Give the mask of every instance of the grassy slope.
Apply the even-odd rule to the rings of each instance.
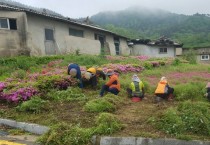
[[[142,102],[136,103],[131,102],[127,97],[125,92],[126,88],[130,82],[133,73],[121,74],[120,78],[122,89],[118,97],[125,98],[124,102],[118,105],[117,109],[113,112],[122,122],[126,126],[123,130],[112,135],[119,136],[134,136],[157,137],[175,137],[177,136],[167,134],[159,130],[149,123],[147,122],[150,118],[162,113],[168,108],[172,107],[176,107],[179,101],[169,102],[163,102],[160,104],[154,104],[153,100],[154,100],[153,92],[160,77],[165,75],[169,80],[171,86],[176,87],[177,85],[184,84],[192,82],[202,82],[203,87],[207,81],[210,81],[210,77],[206,77],[205,74],[209,74],[209,67],[206,65],[196,65],[182,64],[177,66],[164,66],[159,68],[155,68],[150,70],[145,70],[141,73],[137,73],[144,82],[145,82],[147,91],[146,96],[147,99],[143,100]],[[79,101],[51,101],[48,105],[48,111],[44,111],[38,114],[29,112],[17,112],[13,106],[1,103],[0,108],[1,106],[0,116],[5,118],[14,119],[18,121],[26,121],[36,123],[38,123],[49,126],[61,122],[65,122],[71,124],[78,125],[85,128],[89,127],[93,127],[95,124],[95,117],[100,113],[91,113],[84,110],[84,106],[87,101],[95,99],[98,94],[100,90],[98,86],[97,90],[92,90],[91,88],[87,88],[82,91],[87,97],[87,100]],[[91,66],[91,64],[96,65],[101,65],[112,62],[112,63],[119,62],[118,60],[107,60],[99,57],[81,56],[63,56],[64,61],[59,65],[66,66],[70,62],[77,62],[82,65]],[[122,63],[132,63],[136,64],[143,63],[133,59],[125,59],[120,61]],[[198,135],[192,134],[189,138],[196,139],[210,139],[209,137],[205,136]],[[36,64],[38,69],[33,68],[35,72],[40,70],[40,64]],[[9,72],[1,77],[3,81],[4,76],[9,76]],[[100,84],[104,83],[104,81],[101,81]],[[29,66],[29,70],[31,69]]]

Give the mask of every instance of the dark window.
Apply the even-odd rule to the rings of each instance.
[[[45,38],[46,40],[50,40],[53,41],[54,39],[53,33],[53,29],[45,29]]]
[[[0,28],[9,29],[8,20],[9,19],[4,18],[0,18]]]
[[[167,48],[162,48],[158,49],[161,51],[158,52],[163,53],[167,53]]]
[[[201,60],[209,60],[209,55],[201,55]]]
[[[69,35],[80,37],[84,37],[83,30],[80,30],[69,28]]]
[[[17,26],[16,19],[9,19],[10,29],[13,30],[17,30]]]
[[[120,55],[120,41],[119,37],[114,37],[114,43],[115,47],[116,55]]]

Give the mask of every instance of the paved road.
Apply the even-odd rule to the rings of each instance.
[[[26,135],[16,136],[7,135],[5,136],[0,136],[0,145],[37,145],[39,144],[35,143],[35,141],[37,138],[37,136]]]

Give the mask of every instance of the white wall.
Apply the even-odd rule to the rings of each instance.
[[[77,49],[78,51],[79,49],[79,53],[82,54],[88,54],[99,55],[101,51],[100,46],[101,48],[100,42],[96,40],[87,39],[85,38],[81,38],[78,42],[78,38],[73,36],[66,36],[65,38],[66,42],[67,50],[69,50],[69,53],[75,53]]]
[[[81,54],[83,50],[85,54],[86,53],[91,52],[90,54],[100,54],[98,47],[99,40],[95,40],[95,34],[98,34],[105,35],[106,38],[106,42],[109,44],[110,50],[111,55],[116,55],[113,36],[112,34],[97,30],[90,28],[83,27],[66,23],[67,22],[62,22],[51,19],[44,17],[30,14],[27,14],[28,28],[28,35],[29,39],[28,42],[29,46],[31,49],[31,55],[46,55],[45,52],[45,34],[44,29],[47,28],[53,28],[54,30],[54,35],[56,42],[56,47],[58,54],[59,52],[63,53],[75,51],[77,48],[81,49]],[[69,36],[69,28],[72,28],[85,31],[84,32],[84,38],[79,37]],[[123,52],[129,48],[126,48],[127,44],[125,39],[121,41]],[[96,49],[96,52],[91,51]],[[89,41],[86,39],[92,40],[94,41]],[[90,51],[91,47],[93,49]]]
[[[132,54],[135,55],[143,55],[153,57],[175,57],[175,48],[171,47],[167,47],[168,49],[167,48],[167,53],[159,53],[159,48],[161,47],[153,46],[146,45],[140,44],[136,44],[138,45],[134,45],[132,49]]]

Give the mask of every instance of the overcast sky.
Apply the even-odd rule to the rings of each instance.
[[[189,15],[197,13],[210,14],[210,0],[13,0],[15,1],[32,6],[36,7],[45,8],[52,10],[65,16],[67,16],[71,18],[78,18],[90,16],[102,11],[111,11],[122,10],[132,6],[141,6],[149,8],[157,8],[161,9],[180,14],[185,14]]]

